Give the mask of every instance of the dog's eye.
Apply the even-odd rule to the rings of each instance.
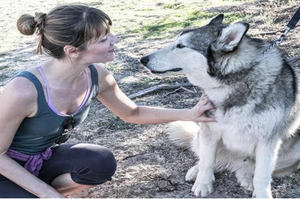
[[[176,47],[179,48],[185,48],[186,46],[180,43],[179,45],[178,43]]]

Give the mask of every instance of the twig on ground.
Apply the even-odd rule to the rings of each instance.
[[[164,95],[164,97],[174,93],[182,89],[188,92],[192,93],[196,93],[195,89],[193,90],[195,91],[193,91],[182,86],[178,88],[173,91],[168,93]]]
[[[129,96],[130,99],[134,99],[138,97],[140,97],[146,94],[159,90],[166,90],[177,89],[181,87],[189,87],[194,86],[190,83],[184,83],[182,84],[171,85],[169,84],[163,84],[154,86],[140,91],[134,94],[130,95]]]
[[[179,87],[182,89],[188,92],[192,93],[196,93],[195,89],[194,91],[193,91],[184,87]]]
[[[123,158],[122,161],[135,157],[140,155],[142,154],[133,154],[135,155],[130,155]]]
[[[178,88],[173,91],[167,93],[163,96],[165,97],[178,91],[182,89],[184,87],[180,87]]]

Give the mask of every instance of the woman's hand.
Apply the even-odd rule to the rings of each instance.
[[[215,122],[217,121],[213,118],[209,117],[204,113],[209,110],[214,109],[214,106],[213,106],[205,95],[202,95],[202,96],[199,102],[191,109],[190,108],[191,113],[190,113],[192,118],[191,119],[192,121],[199,122]]]

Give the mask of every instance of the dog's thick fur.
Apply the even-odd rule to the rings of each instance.
[[[185,73],[191,83],[200,87],[216,109],[209,112],[218,122],[207,123],[179,122],[173,124],[173,128],[170,128],[170,137],[182,146],[191,147],[199,158],[199,162],[186,173],[186,181],[195,180],[192,190],[196,196],[204,197],[213,192],[214,172],[226,169],[235,173],[238,180],[242,186],[249,190],[253,190],[253,196],[260,198],[272,198],[271,189],[272,174],[285,175],[296,169],[300,160],[300,136],[297,130],[300,124],[299,76],[300,72],[288,65],[279,49],[275,47],[270,47],[271,43],[258,39],[252,38],[246,35],[249,25],[245,23],[239,23],[228,25],[223,24],[223,15],[217,15],[208,25],[198,28],[184,31],[178,35],[172,44],[149,55],[142,57],[141,62],[155,74],[172,74]]]

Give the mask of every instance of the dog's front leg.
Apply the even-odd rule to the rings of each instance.
[[[199,153],[200,155],[200,159],[198,165],[198,172],[195,183],[194,184],[192,188],[192,190],[196,196],[202,195],[201,196],[201,197],[205,197],[213,192],[213,185],[214,177],[215,161],[216,151],[219,138],[212,132],[211,132],[209,128],[205,128],[205,131],[201,131],[198,133],[198,137],[200,145],[200,149]]]
[[[262,142],[264,141],[259,142],[256,148],[256,164],[254,176],[253,183],[254,188],[253,197],[260,198],[272,198],[271,189],[272,174],[274,170],[278,153],[280,147],[281,141],[277,139],[275,140],[270,141]]]

